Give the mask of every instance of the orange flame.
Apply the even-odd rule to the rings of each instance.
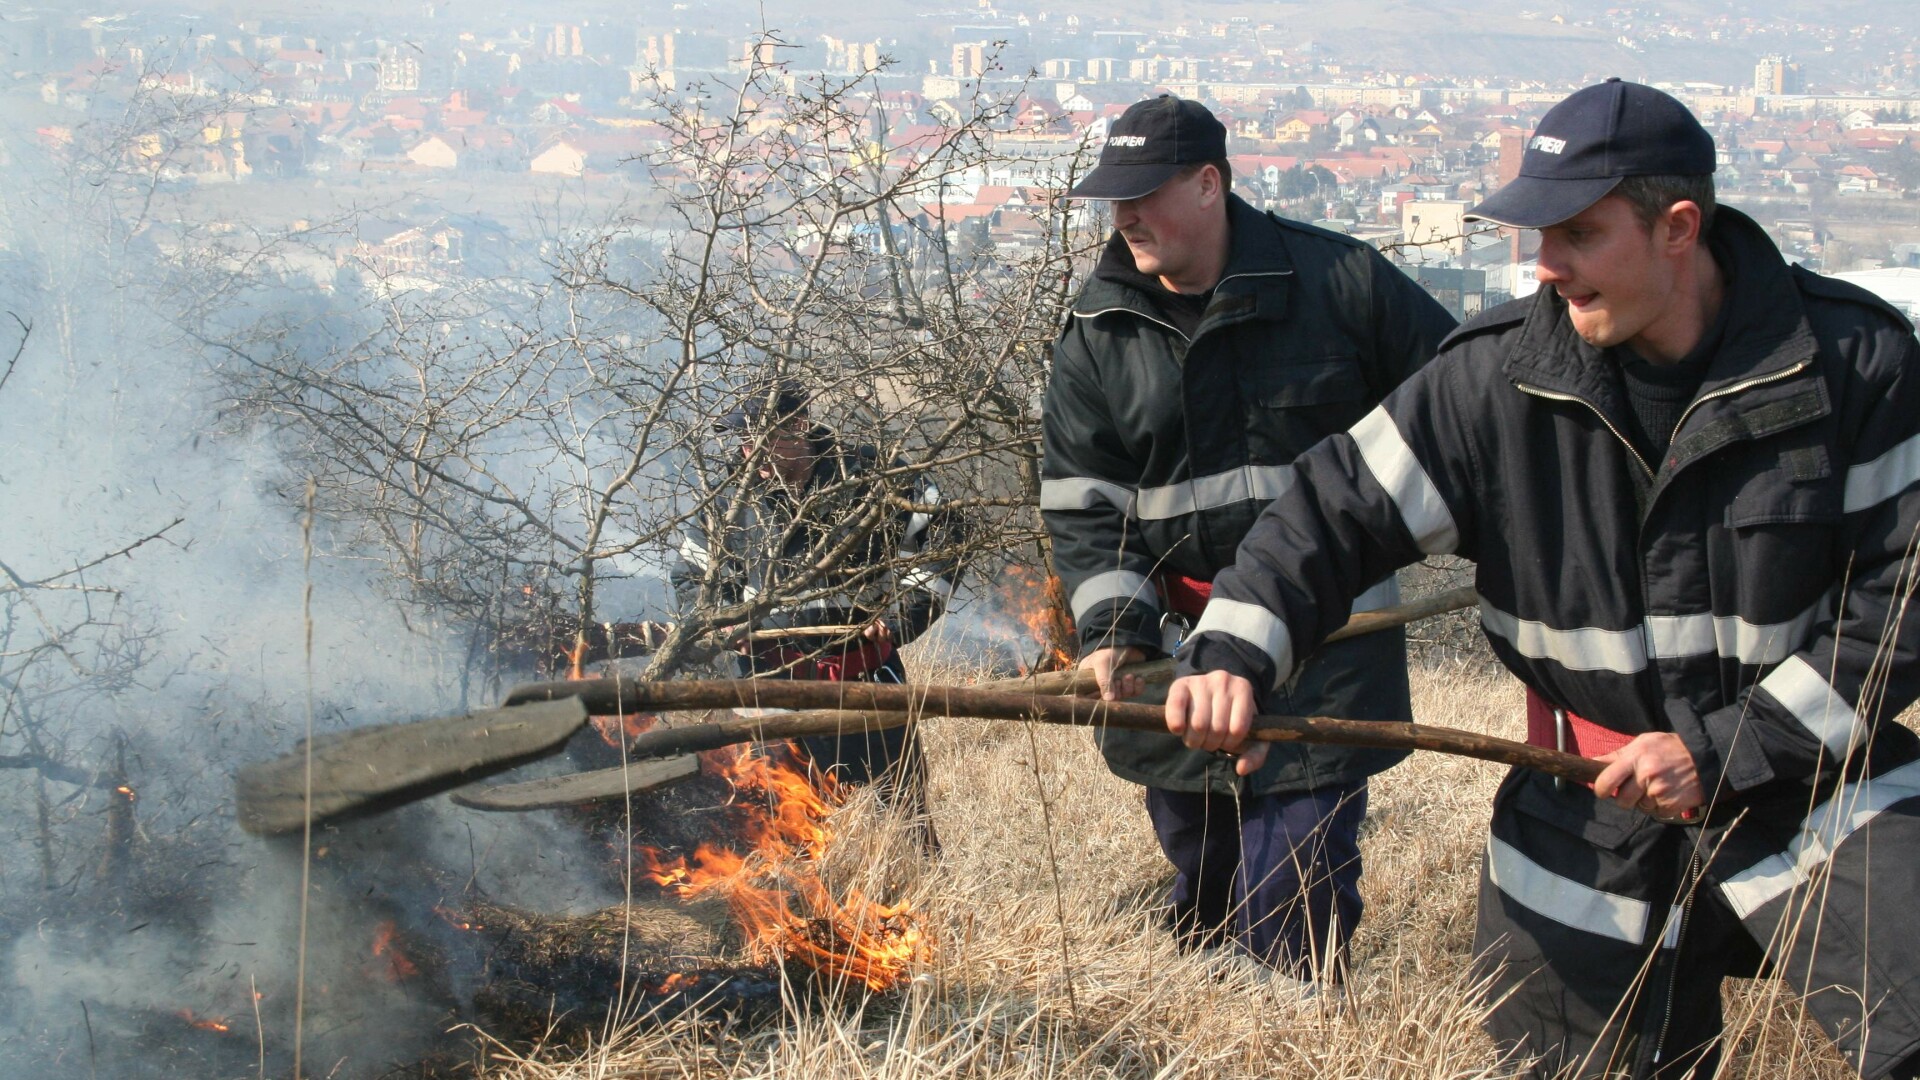
[[[481,925],[467,920],[454,911],[442,905],[436,905],[431,909],[451,926],[462,931],[474,931],[484,929]]]
[[[607,746],[618,748],[625,739],[630,739],[652,729],[659,722],[659,716],[652,714],[629,714],[621,716],[593,716],[589,720]]]
[[[818,790],[803,771],[786,760],[731,748],[702,755],[703,766],[724,774],[738,789],[767,797],[767,807],[748,803],[749,815],[741,830],[741,849],[701,843],[691,856],[669,857],[658,849],[643,846],[638,852],[650,880],[684,900],[710,894],[724,897],[746,934],[749,955],[760,962],[792,957],[835,978],[857,980],[876,992],[898,983],[913,962],[924,957],[929,946],[908,905],[880,905],[855,888],[838,897],[819,876],[816,865],[835,839],[827,818],[846,796],[835,780],[824,776]]]
[[[376,929],[372,947],[372,957],[385,960],[384,966],[378,970],[386,981],[396,983],[419,974],[417,966],[399,950],[395,943],[396,927],[392,920],[385,920]]]
[[[179,1009],[175,1014],[193,1028],[221,1033],[226,1033],[231,1030],[230,1026],[225,1020],[199,1017],[190,1009]]]
[[[1030,666],[1022,661],[1022,674],[1067,669],[1074,664],[1076,634],[1070,617],[1064,587],[1059,578],[1030,567],[1011,565],[1006,568],[997,587],[999,607],[1025,630],[1027,637],[1041,647],[1040,657]]]

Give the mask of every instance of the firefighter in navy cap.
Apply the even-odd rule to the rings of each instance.
[[[1551,1076],[1709,1077],[1720,1064],[1722,980],[1771,971],[1866,1077],[1913,1077],[1920,1068],[1920,936],[1904,920],[1920,903],[1920,739],[1894,717],[1920,694],[1920,627],[1907,622],[1920,524],[1920,347],[1903,315],[1864,290],[1788,265],[1755,221],[1715,202],[1713,139],[1678,100],[1647,86],[1613,80],[1580,90],[1550,110],[1528,142],[1520,176],[1470,213],[1539,234],[1538,292],[1469,320],[1426,368],[1349,430],[1302,457],[1292,484],[1251,529],[1185,651],[1167,703],[1169,728],[1199,750],[1238,748],[1263,688],[1285,678],[1371,582],[1411,561],[1448,552],[1475,561],[1483,630],[1495,654],[1525,685],[1527,738],[1606,763],[1591,790],[1515,768],[1496,795],[1481,876],[1476,945],[1490,983],[1492,1034]],[[1257,744],[1239,759],[1242,771],[1260,766]]]
[[[1441,306],[1375,250],[1344,236],[1258,211],[1232,193],[1224,126],[1200,103],[1164,95],[1132,105],[1112,126],[1097,163],[1069,197],[1110,203],[1114,230],[1057,343],[1044,405],[1042,511],[1080,638],[1081,656],[1111,700],[1137,695],[1140,681],[1115,669],[1173,648],[1261,509],[1290,484],[1294,456],[1357,420],[1428,359],[1454,323]],[[1264,769],[1242,777],[1224,757],[1188,750],[1168,735],[1107,730],[1097,736],[1111,771],[1146,787],[1148,814],[1174,872],[1169,918],[1183,945],[1217,951],[1220,963],[1295,980],[1337,977],[1342,951],[1361,915],[1358,830],[1365,812],[1367,777],[1399,760],[1391,751],[1299,746],[1274,754]],[[1403,633],[1396,629],[1330,646],[1291,679],[1266,687],[1262,701],[1274,711],[1402,721],[1411,718]],[[1396,602],[1395,581],[1384,573],[1352,605],[1361,610]]]

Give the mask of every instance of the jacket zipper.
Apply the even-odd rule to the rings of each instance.
[[[1168,322],[1131,307],[1112,307],[1090,312],[1073,311],[1073,316],[1077,318],[1092,318],[1111,313],[1127,313],[1161,326],[1179,336],[1182,341],[1191,345],[1192,339]]]
[[[1159,325],[1171,331],[1189,345],[1193,344],[1193,339],[1168,322],[1133,307],[1117,306],[1089,312],[1073,311],[1073,316],[1077,318],[1091,318],[1110,313],[1128,313]],[[1224,277],[1215,283],[1215,288],[1237,278],[1259,276],[1291,276],[1292,271],[1267,271],[1265,272],[1243,272]]]
[[[1515,382],[1515,386],[1523,392],[1551,400],[1570,402],[1585,406],[1592,411],[1616,437],[1634,460],[1642,469],[1651,481],[1655,474],[1631,443],[1597,406],[1576,395],[1553,392],[1527,384]]]
[[[1700,863],[1698,851],[1690,853],[1678,929],[1675,934],[1672,953],[1668,958],[1669,976],[1661,1024],[1653,1050],[1652,1063],[1657,1067],[1661,1061],[1672,1021],[1679,971],[1679,953],[1686,932],[1699,883]]]
[[[1675,435],[1695,409],[1706,401],[1731,395],[1753,387],[1786,378],[1796,374],[1810,366],[1811,360],[1802,360],[1787,369],[1748,379],[1700,396],[1686,408],[1674,429]]]
[[[1550,391],[1528,384],[1515,382],[1516,387],[1523,392],[1551,400],[1577,403],[1590,409],[1617,438],[1650,479],[1656,477],[1656,470],[1652,469],[1631,443],[1597,406],[1580,396]],[[1706,401],[1728,396],[1761,385],[1795,375],[1809,366],[1811,361],[1803,360],[1786,369],[1748,379],[1700,396],[1689,405],[1674,428],[1675,435],[1694,410]]]

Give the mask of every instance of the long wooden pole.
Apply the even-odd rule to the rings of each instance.
[[[655,686],[621,678],[542,683],[515,689],[504,708],[457,716],[330,734],[314,741],[315,799],[309,811],[303,779],[308,764],[304,752],[245,767],[235,779],[239,816],[243,827],[263,835],[303,826],[310,815],[315,819],[368,812],[416,800],[555,752],[589,716],[711,706],[711,704],[801,707],[810,711],[773,718],[736,718],[723,724],[672,729],[647,736],[649,748],[680,738],[708,748],[761,738],[861,730],[906,723],[911,715],[954,714],[959,699],[896,686],[767,680],[738,684],[744,688],[709,694],[710,706],[681,704],[689,699],[638,688]],[[1053,700],[1069,711],[1044,717],[1062,723],[1104,723],[1160,731],[1157,709],[1149,705],[1105,706],[1098,719],[1072,710],[1099,704],[1067,696],[1092,692],[1092,680],[1084,671],[1059,672],[971,688],[967,693],[999,693],[996,712],[957,715],[1031,717],[1037,703]],[[1381,629],[1473,603],[1471,589],[1359,615],[1337,637]],[[1417,747],[1419,742],[1378,742],[1393,725],[1363,723],[1354,731],[1362,744]],[[1129,668],[1150,683],[1170,681],[1173,666],[1167,660]],[[1291,734],[1263,734],[1262,738],[1334,738],[1324,726]],[[877,706],[876,689],[898,692]]]
[[[946,686],[806,682],[785,680],[646,681],[623,679],[607,680],[623,711],[664,711],[721,708],[819,710],[833,705],[844,711],[1035,721],[1056,724],[1147,731],[1165,731],[1163,707],[1041,693]],[[1254,721],[1253,739],[1271,742],[1293,741],[1391,749],[1435,751],[1535,769],[1584,784],[1591,783],[1604,768],[1599,762],[1562,752],[1462,730],[1411,723],[1368,721],[1320,717],[1262,716]],[[636,738],[630,754],[649,757],[683,754],[743,742],[860,731],[863,725],[839,718],[795,713],[782,715],[740,716],[717,722],[645,732]]]
[[[1479,599],[1472,587],[1460,587],[1414,601],[1357,614],[1326,639],[1330,642],[1348,639],[1473,606]],[[630,703],[621,699],[618,680],[607,678],[563,680],[521,685],[510,691],[503,704],[507,706],[579,696],[594,715],[613,715],[634,711]],[[1098,691],[1092,672],[1078,668],[981,683],[976,689],[1015,690],[1044,694],[1083,695]],[[1126,666],[1121,671],[1138,676],[1147,685],[1171,683],[1176,663],[1170,658]],[[838,716],[844,722],[866,720],[868,728],[875,725],[872,713]],[[906,722],[905,715],[879,720],[879,726],[896,726]],[[821,712],[848,713],[844,707]]]

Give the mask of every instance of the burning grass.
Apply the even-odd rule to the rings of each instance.
[[[889,989],[926,956],[926,941],[909,903],[881,903],[858,885],[831,886],[823,875],[823,859],[836,840],[833,812],[847,801],[848,792],[828,776],[809,776],[788,751],[765,753],[737,746],[703,756],[703,768],[723,777],[745,798],[739,826],[723,841],[701,843],[691,854],[675,856],[650,845],[636,851],[645,868],[643,876],[672,896],[690,900],[713,895],[724,899],[745,934],[747,955],[761,962],[797,961],[837,982],[852,980],[874,991]]]
[[[910,830],[858,795],[830,818],[839,840],[819,857],[829,879],[855,882],[910,904],[935,948],[896,991],[871,997],[855,984],[824,992],[782,994],[779,1015],[747,1029],[717,1029],[685,1017],[631,1023],[603,1034],[588,1051],[501,1052],[485,1072],[494,1080],[584,1080],[588,1077],[1063,1077],[1257,1077],[1502,1078],[1518,1075],[1523,1063],[1501,1060],[1482,1034],[1468,967],[1478,857],[1498,770],[1461,759],[1417,755],[1377,781],[1364,840],[1368,911],[1356,942],[1355,973],[1343,992],[1304,1002],[1238,976],[1217,978],[1200,959],[1176,952],[1151,910],[1169,875],[1148,828],[1139,789],[1108,775],[1084,732],[1040,728],[1030,743],[1022,724],[932,720],[923,729],[933,773],[933,805],[945,852],[932,863],[920,858]],[[1760,983],[1733,985],[1726,998],[1735,1047],[1724,1076],[1837,1078],[1852,1075],[1792,1006]],[[1511,735],[1519,726],[1521,696],[1512,681],[1468,665],[1419,670],[1414,682],[1418,715],[1436,723]],[[967,682],[973,675],[922,656],[914,669],[918,677]],[[1040,804],[1050,803],[1061,893],[1057,902]]]

